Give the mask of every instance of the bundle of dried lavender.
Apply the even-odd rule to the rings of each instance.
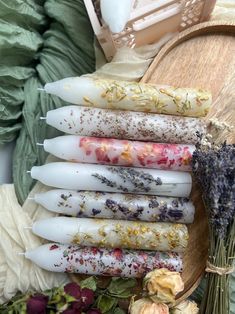
[[[197,180],[203,188],[202,194],[208,216],[210,229],[210,243],[209,258],[207,268],[207,285],[200,311],[202,314],[225,314],[229,313],[229,275],[233,270],[235,250],[235,221],[234,217],[235,213],[235,145],[228,145],[224,144],[219,147],[204,148],[198,147],[193,156],[193,172]]]

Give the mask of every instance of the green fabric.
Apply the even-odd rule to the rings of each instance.
[[[39,33],[44,30],[47,22],[43,7],[35,1],[12,0],[10,1],[0,0],[0,145],[12,141],[17,135],[22,126],[21,116],[21,112],[24,101],[24,93],[23,89],[25,81],[35,74],[35,70],[31,67],[36,61],[36,52],[42,47],[43,41]]]
[[[46,156],[43,150],[36,145],[36,143],[59,134],[55,129],[46,126],[45,122],[39,120],[39,116],[45,116],[47,111],[66,105],[63,101],[52,97],[42,92],[38,92],[37,88],[42,86],[46,83],[70,76],[75,76],[95,71],[95,55],[93,45],[94,35],[82,0],[50,0],[46,1],[34,0],[14,0],[8,1],[0,0],[0,122],[0,144],[11,141],[18,136],[13,161],[13,176],[16,192],[19,202],[23,203],[32,187],[33,181],[26,172],[34,165],[44,164]]]

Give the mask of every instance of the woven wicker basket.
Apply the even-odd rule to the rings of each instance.
[[[214,7],[216,0],[133,0],[133,5],[130,18],[126,25],[125,29],[121,32],[116,34],[112,33],[102,19],[100,9],[100,0],[84,0],[85,5],[94,31],[103,50],[108,61],[110,61],[118,48],[125,46],[132,47],[138,47],[147,44],[154,43],[167,33],[173,33],[178,32],[203,21],[207,20]],[[109,0],[113,2],[117,0]]]

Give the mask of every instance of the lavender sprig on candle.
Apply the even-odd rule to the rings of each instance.
[[[210,249],[209,258],[206,271],[208,272],[207,277],[207,286],[201,308],[201,312],[207,314],[225,314],[229,313],[229,275],[234,269],[233,265],[234,261],[235,247],[235,222],[234,218],[235,212],[235,145],[228,145],[224,144],[219,147],[203,148],[199,147],[193,154],[193,171],[198,181],[203,188],[202,195],[205,205],[209,221],[210,233]]]

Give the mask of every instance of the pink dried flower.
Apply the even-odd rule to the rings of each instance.
[[[38,294],[33,296],[29,299],[27,301],[27,314],[46,314],[46,309],[48,301],[48,297],[43,295]]]
[[[93,304],[94,300],[94,294],[93,290],[86,288],[85,288],[81,290],[81,297],[84,310],[85,309],[89,307],[89,306]]]
[[[76,283],[69,283],[65,285],[64,288],[65,293],[75,298],[76,299],[80,299],[81,297],[81,290],[80,286]]]

